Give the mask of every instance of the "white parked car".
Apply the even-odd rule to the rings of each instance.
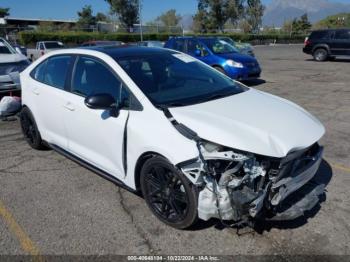
[[[40,57],[52,51],[59,50],[57,49],[62,49],[65,47],[63,43],[59,41],[41,41],[36,43],[36,48],[34,49],[27,49],[27,57],[32,61],[34,61]]]
[[[286,100],[245,86],[229,78],[196,59],[182,53],[166,49],[138,47],[96,47],[89,49],[69,49],[52,52],[38,59],[21,74],[23,110],[21,116],[21,124],[24,135],[30,146],[36,149],[48,146],[101,175],[132,190],[141,190],[147,204],[154,214],[162,221],[176,228],[187,228],[198,219],[218,218],[225,222],[232,221],[236,224],[248,223],[257,219],[294,219],[315,206],[324,190],[324,184],[315,184],[313,180],[322,160],[322,148],[317,142],[325,134],[325,129],[317,119],[300,107]],[[303,190],[312,186],[312,190]]]

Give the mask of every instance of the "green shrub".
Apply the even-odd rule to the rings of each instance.
[[[34,46],[37,41],[60,41],[64,43],[68,46],[73,46],[82,44],[84,42],[92,40],[114,40],[126,42],[133,42],[140,41],[140,34],[120,33],[107,33],[85,32],[49,32],[27,31],[19,32],[20,43],[29,46]],[[250,42],[254,44],[263,44],[271,42],[285,43],[303,42],[305,35],[292,35],[292,36],[284,34],[261,34],[257,35],[240,33],[231,33],[229,34],[206,34],[200,36],[228,36],[237,41],[246,42]],[[153,40],[166,41],[172,36],[176,36],[175,34],[165,33],[156,34],[156,33],[151,34],[147,33],[143,35],[143,40]]]

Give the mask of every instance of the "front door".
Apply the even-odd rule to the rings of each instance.
[[[332,41],[332,54],[339,55],[350,55],[350,30],[346,29],[342,29],[344,30],[337,30],[334,35],[334,37]]]
[[[89,95],[98,94],[111,94],[116,100],[120,102],[122,95],[126,93],[122,89],[122,84],[113,71],[101,61],[94,58],[80,56],[73,71],[71,87],[71,93],[68,95],[64,105],[65,111],[65,123],[67,127],[68,137],[68,148],[71,153],[92,164],[102,170],[120,179],[124,177],[123,160],[123,138],[125,125],[130,111],[122,109],[117,117],[111,115],[108,110],[97,110],[88,108],[84,102],[85,98]]]

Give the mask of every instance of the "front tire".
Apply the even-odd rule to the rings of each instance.
[[[142,168],[140,179],[142,192],[145,200],[148,206],[156,217],[166,224],[178,229],[184,229],[189,227],[195,223],[197,219],[198,191],[179,170],[165,159],[159,156],[156,156],[146,161]]]
[[[43,140],[42,142],[41,136],[33,116],[30,110],[26,107],[24,107],[21,112],[20,115],[20,120],[22,132],[26,141],[32,148],[37,150],[44,149]]]
[[[326,49],[322,48],[319,48],[314,51],[313,56],[316,61],[321,62],[326,61],[328,57],[328,53]]]
[[[213,68],[214,68],[221,73],[225,75],[227,75],[225,71],[222,67],[218,66],[213,66]]]

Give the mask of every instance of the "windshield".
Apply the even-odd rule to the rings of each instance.
[[[226,41],[218,39],[201,39],[202,43],[203,41],[211,51],[216,54],[235,53],[239,52],[238,51],[235,47],[226,42]]]
[[[55,49],[64,48],[64,45],[62,43],[58,42],[46,42],[45,45],[46,49]]]
[[[165,45],[161,42],[153,41],[149,41],[151,42],[148,42],[148,47],[162,47]]]
[[[15,54],[17,53],[12,46],[10,46],[7,42],[2,39],[0,39],[0,54]]]
[[[187,55],[173,52],[166,51],[142,55],[114,58],[128,74],[155,106],[164,107],[171,107],[182,106],[199,103],[244,92],[247,89],[234,81],[213,69],[203,64],[197,60]]]

